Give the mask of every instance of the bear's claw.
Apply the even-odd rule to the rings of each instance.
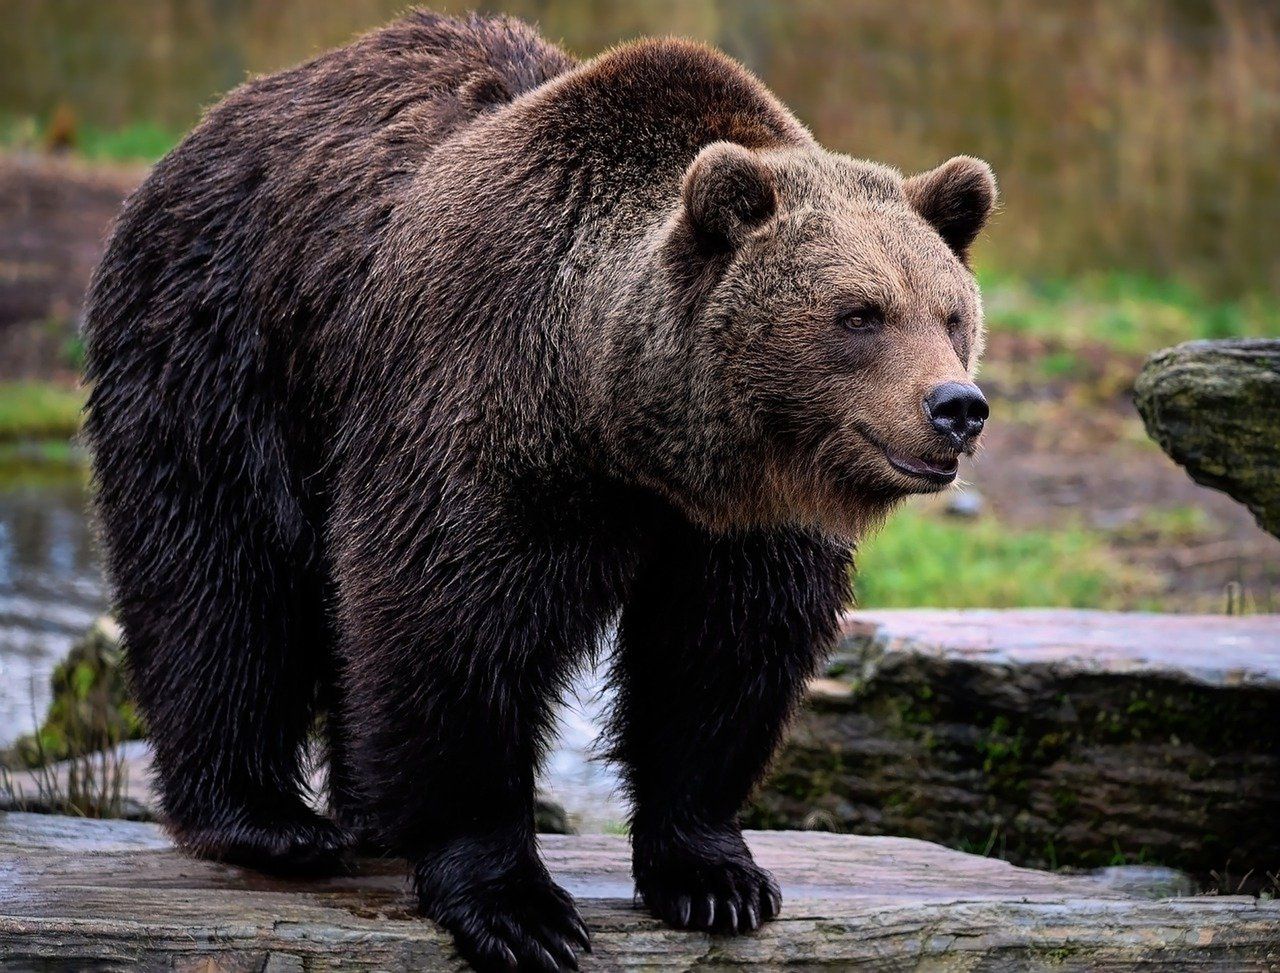
[[[744,933],[753,931],[779,914],[782,902],[780,890],[770,873],[747,858],[718,861],[688,859],[669,862],[649,870],[637,880],[638,896],[651,913],[676,928],[728,933]]]
[[[424,906],[424,913],[452,932],[459,953],[478,971],[536,970],[551,973],[578,969],[577,950],[591,951],[589,934],[570,896],[546,876],[523,876],[507,878],[460,890],[454,895],[443,896]]]

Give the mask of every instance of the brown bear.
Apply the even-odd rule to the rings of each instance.
[[[907,494],[943,489],[980,433],[988,408],[970,378],[982,341],[982,309],[965,253],[996,202],[988,166],[960,157],[917,177],[827,151],[745,68],[709,48],[670,39],[627,44],[580,65],[518,21],[416,14],[298,68],[248,82],[217,105],[129,199],[92,285],[88,308],[88,436],[96,455],[97,507],[136,692],[151,729],[164,812],[172,832],[193,853],[278,870],[326,869],[358,838],[409,858],[421,910],[451,929],[462,953],[479,968],[572,968],[589,938],[569,896],[553,883],[535,851],[532,788],[558,694],[615,619],[613,751],[629,788],[635,883],[646,907],[676,927],[743,933],[779,913],[780,889],[753,861],[735,819],[834,632],[848,589],[851,541]],[[331,818],[315,813],[304,798],[304,747],[317,712],[326,712]]]

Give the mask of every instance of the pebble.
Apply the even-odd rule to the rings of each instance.
[[[971,488],[954,490],[948,496],[946,508],[946,513],[952,516],[966,518],[974,518],[980,515],[983,511],[985,504],[983,496],[976,490]]]

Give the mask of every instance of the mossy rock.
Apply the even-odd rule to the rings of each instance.
[[[829,677],[812,683],[808,701],[766,781],[743,816],[747,827],[822,830],[919,838],[1029,866],[1091,868],[1124,864],[1160,864],[1188,872],[1207,885],[1274,892],[1271,875],[1280,875],[1280,834],[1271,825],[1280,815],[1280,654],[1280,617],[1170,616],[1060,610],[979,611],[909,610],[855,613],[847,618]]]
[[[539,794],[535,802],[535,828],[538,833],[568,835],[577,833],[569,815],[563,806],[543,795]]]
[[[20,737],[5,755],[5,763],[12,767],[33,768],[102,750],[126,740],[140,739],[145,735],[142,721],[128,694],[124,669],[124,655],[119,628],[113,620],[103,616],[73,648],[51,675],[52,700],[44,720],[36,733]]]
[[[1157,352],[1149,358],[1135,384],[1134,400],[1150,435],[1196,482],[1223,491],[1249,508],[1263,529],[1280,537],[1280,339],[1193,341]]]

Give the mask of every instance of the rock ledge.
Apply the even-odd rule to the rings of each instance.
[[[1158,863],[1190,872],[1205,885],[1235,891],[1248,873],[1247,891],[1273,890],[1280,863],[1280,764],[1280,615],[1198,616],[1063,610],[974,611],[904,610],[850,613],[827,677],[812,684],[809,703],[746,818],[752,826],[904,835],[1005,858],[1020,865],[1096,867],[1125,862]]]
[[[750,833],[749,841],[759,860],[778,874],[786,900],[783,917],[751,937],[727,938],[670,931],[632,906],[626,842],[613,836],[548,836],[541,841],[552,872],[578,899],[596,947],[582,962],[585,970],[775,968],[1051,970],[1266,970],[1280,962],[1280,902],[1228,896],[1152,899],[1168,878],[1159,870],[1075,876],[1038,872],[912,840],[805,833]],[[231,867],[189,860],[175,851],[156,825],[10,813],[0,821],[0,966],[54,970],[112,968],[300,971],[306,969],[462,969],[446,938],[433,924],[413,917],[398,863],[368,861],[353,875],[333,880],[285,882]]]

